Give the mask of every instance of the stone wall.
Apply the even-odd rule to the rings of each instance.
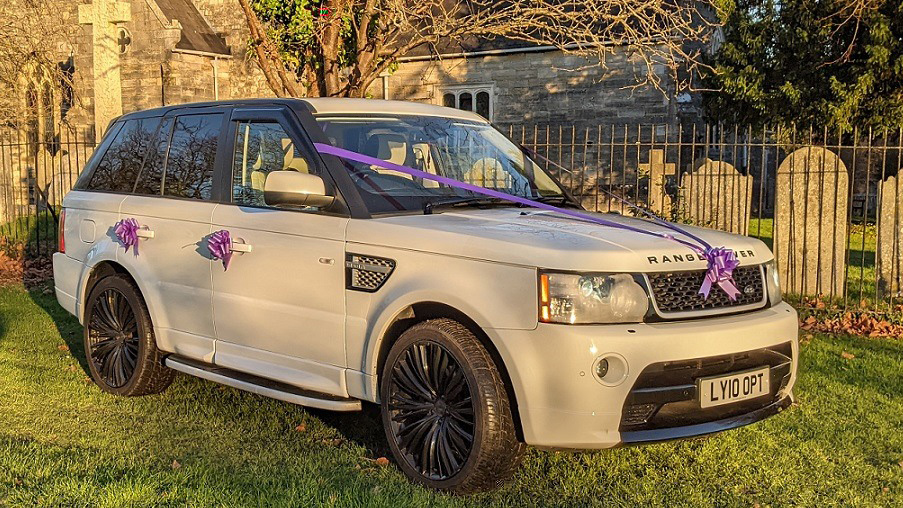
[[[635,75],[644,71],[644,63],[630,58],[626,52],[617,52],[608,59],[608,69],[602,69],[583,58],[558,51],[549,51],[424,61],[403,62],[389,78],[389,98],[442,104],[443,88],[467,85],[490,85],[493,91],[494,113],[492,120],[501,125],[532,123],[574,124],[578,126],[602,123],[655,123],[674,122],[677,108],[668,94],[649,86],[630,89],[636,82]],[[378,78],[369,89],[369,96],[383,99],[383,82]],[[660,72],[667,84],[665,69],[661,67]]]
[[[220,99],[267,97],[273,96],[247,44],[249,33],[245,19],[237,0],[195,0],[195,4],[213,28],[224,36],[232,51],[232,56],[215,58],[211,56],[190,54],[173,51],[181,37],[181,27],[177,21],[169,20],[152,0],[131,0],[131,21],[123,24],[131,33],[132,42],[127,53],[121,56],[123,113],[169,105],[213,100]],[[87,121],[93,108],[93,91],[91,26],[83,26],[75,52],[77,91],[85,110],[83,116]]]
[[[250,35],[246,19],[237,0],[194,0],[198,9],[216,31],[225,37],[227,45],[231,48],[233,58],[219,61],[220,83],[220,99],[239,98],[273,97],[274,94],[267,85],[266,80],[256,61],[256,56],[247,48]]]

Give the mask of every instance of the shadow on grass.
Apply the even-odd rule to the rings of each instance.
[[[51,318],[58,333],[68,347],[71,354],[78,362],[87,377],[91,375],[89,370],[83,345],[83,329],[77,318],[62,308],[57,301],[53,292],[53,281],[48,281],[28,289],[29,298]]]
[[[304,410],[327,425],[334,428],[344,439],[364,447],[372,457],[392,457],[383,432],[379,408],[377,404],[364,403],[363,410],[355,412],[337,412],[304,407]],[[46,293],[47,288],[52,288],[52,282],[29,289],[30,299],[51,318],[59,334],[69,348],[70,354],[76,359],[86,375],[90,377],[83,341],[83,329],[76,317],[71,315],[58,304],[54,295]],[[0,337],[3,333],[3,320],[0,316]]]
[[[365,402],[361,411],[353,412],[338,412],[309,408],[304,408],[309,414],[316,417],[329,426],[334,428],[346,439],[366,448],[369,455],[373,457],[386,457],[392,459],[392,455],[385,437],[382,424],[379,405]]]

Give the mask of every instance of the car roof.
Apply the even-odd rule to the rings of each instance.
[[[457,109],[422,103],[403,101],[351,98],[309,98],[289,99],[271,98],[269,99],[252,99],[190,103],[181,104],[139,111],[123,115],[122,119],[135,119],[162,116],[171,111],[196,108],[234,107],[238,106],[257,107],[280,105],[291,107],[306,107],[313,115],[330,114],[341,115],[358,114],[362,115],[379,114],[433,116],[489,123],[486,119],[475,113]]]
[[[327,114],[345,115],[350,114],[374,114],[436,116],[440,117],[460,119],[487,123],[486,119],[476,113],[452,108],[417,102],[353,98],[309,98],[302,100],[312,107],[312,113],[316,115]]]

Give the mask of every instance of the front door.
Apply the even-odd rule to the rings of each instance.
[[[136,278],[144,284],[145,297],[154,311],[154,322],[159,348],[179,355],[210,362],[213,358],[214,334],[212,308],[211,260],[201,244],[210,232],[212,214],[217,205],[214,197],[215,166],[226,121],[225,113],[208,112],[164,117],[138,177],[134,194],[125,198],[120,207],[120,217],[124,219],[134,218],[142,229],[137,256],[131,251],[119,255],[132,257],[130,264],[136,272]]]
[[[235,252],[227,269],[221,264],[213,267],[213,305],[217,338],[215,360],[216,364],[321,392],[345,396],[344,301],[344,236],[348,218],[344,215],[314,208],[287,210],[267,206],[263,198],[263,189],[268,174],[273,171],[299,171],[325,176],[305,139],[299,135],[290,114],[273,111],[235,110],[231,121],[230,139],[233,143],[231,192],[231,204],[220,204],[213,213],[213,231],[227,230],[233,240]]]

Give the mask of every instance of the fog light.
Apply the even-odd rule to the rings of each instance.
[[[608,373],[609,369],[609,365],[608,360],[603,358],[596,364],[595,371],[596,374],[600,380],[604,380],[604,379]]]
[[[610,387],[619,385],[627,379],[628,373],[628,366],[626,360],[620,355],[616,353],[606,353],[596,359],[593,365],[592,371],[595,375],[597,381],[606,386]]]

